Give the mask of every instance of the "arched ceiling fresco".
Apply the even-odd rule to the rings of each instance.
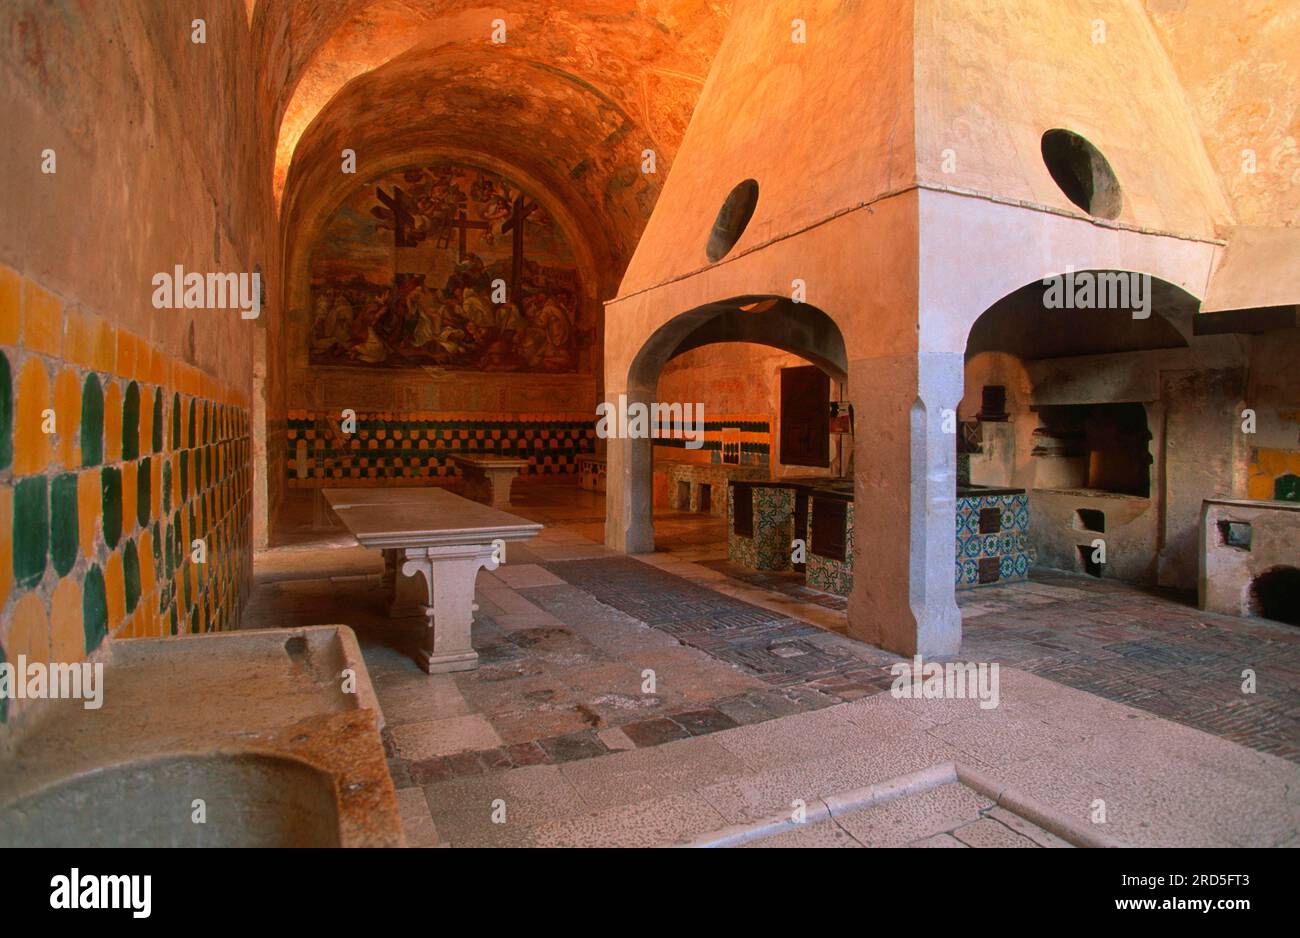
[[[414,151],[479,152],[551,187],[557,199],[588,204],[572,213],[592,226],[582,236],[606,241],[604,253],[621,269],[644,225],[682,137],[730,15],[730,0],[535,0],[496,5],[447,0],[351,0],[314,4],[259,0],[254,21],[264,60],[262,95],[272,106],[276,136],[275,189],[286,233],[321,213],[316,201],[322,185],[339,172],[339,150],[347,146],[357,151],[360,173]],[[646,148],[656,150],[657,174],[640,173],[640,153]],[[493,20],[506,23],[506,43],[492,43]]]

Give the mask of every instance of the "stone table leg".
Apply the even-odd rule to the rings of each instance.
[[[404,575],[398,568],[404,559],[400,549],[383,549],[385,567],[382,582],[382,589],[388,597],[388,614],[390,618],[403,618],[426,615],[425,609],[429,601],[426,583],[419,577]]]
[[[487,470],[490,489],[490,506],[502,510],[511,506],[511,488],[513,480],[519,470],[514,467],[504,469],[493,469]]]
[[[420,663],[429,674],[476,669],[479,657],[472,647],[471,636],[475,583],[478,569],[494,570],[498,566],[492,545],[488,543],[418,548],[406,548],[402,572],[409,578],[422,573],[427,586],[427,602],[422,611],[428,618],[428,634],[418,654]]]

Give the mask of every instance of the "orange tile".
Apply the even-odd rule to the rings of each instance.
[[[137,528],[137,489],[138,463],[134,461],[123,462],[122,469],[122,530],[124,536],[130,537]]]
[[[139,430],[139,447],[138,451],[141,457],[150,455],[152,451],[153,403],[154,396],[152,390],[142,383],[140,389]]]
[[[29,349],[56,357],[62,355],[63,319],[63,300],[28,279],[24,284],[23,311],[23,330],[22,343]]]
[[[93,366],[95,370],[108,374],[113,374],[116,354],[116,331],[114,327],[99,317],[94,317],[92,324],[88,328],[93,329]]]
[[[54,591],[51,600],[51,660],[58,662],[74,662],[84,658],[84,636],[81,588],[76,575],[62,577]]]
[[[127,330],[119,328],[116,339],[116,352],[115,373],[129,380],[133,375],[135,364],[135,354],[134,335]]]
[[[125,617],[124,571],[121,551],[115,551],[108,559],[105,569],[105,585],[107,596],[108,618],[108,631],[110,635],[117,636]]]
[[[122,450],[122,391],[117,381],[111,380],[105,382],[104,407],[105,463],[111,464],[120,461]]]
[[[7,485],[0,488],[0,610],[4,607],[13,586],[12,563],[13,488]]]
[[[19,325],[21,318],[21,303],[22,281],[20,276],[9,267],[0,264],[0,344],[14,346],[18,345]]]
[[[54,407],[45,362],[34,356],[28,359],[18,376],[15,414],[13,472],[16,476],[42,472],[48,467],[52,451],[51,436],[44,431],[45,411]]]
[[[169,360],[161,351],[154,349],[151,356],[151,368],[149,379],[151,383],[166,388],[170,373]]]
[[[152,348],[148,342],[143,339],[137,338],[136,363],[134,376],[137,381],[144,383],[149,381],[152,369]]]
[[[65,311],[65,336],[63,357],[68,361],[88,369],[93,367],[93,337],[88,318],[83,312],[69,305]]]
[[[82,471],[78,476],[78,514],[79,538],[83,554],[88,558],[95,555],[97,524],[102,512],[101,469],[95,468]]]
[[[78,370],[70,366],[66,366],[59,371],[55,381],[54,406],[57,417],[57,455],[59,464],[66,469],[79,468],[81,463],[80,448],[76,438],[80,425],[82,384]]]
[[[44,600],[38,593],[26,592],[15,606],[5,647],[8,660],[15,663],[20,654],[26,656],[29,661],[50,662],[50,629]]]

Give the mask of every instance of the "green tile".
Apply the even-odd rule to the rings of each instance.
[[[137,522],[141,528],[147,527],[151,517],[151,505],[152,489],[151,482],[152,460],[149,456],[140,461],[138,468],[136,500],[137,514]]]
[[[0,352],[0,470],[9,468],[12,462],[14,446],[13,440],[14,428],[14,408],[12,378],[11,370],[7,356]]]
[[[126,610],[128,614],[133,612],[140,598],[141,580],[140,566],[136,544],[133,540],[128,540],[125,545],[123,553],[124,575],[124,594]]]
[[[51,557],[55,571],[61,577],[66,575],[76,563],[79,545],[78,520],[77,473],[67,473],[56,477],[51,484],[51,535]]]
[[[170,579],[174,572],[176,564],[175,543],[175,528],[173,524],[168,524],[165,540],[164,559],[164,574],[166,578]]]
[[[178,620],[177,611],[174,605],[170,609],[170,634],[174,636],[178,634]]]
[[[170,459],[164,459],[162,463],[162,504],[160,510],[163,514],[169,513],[171,509],[172,472]]]
[[[156,570],[161,563],[163,546],[161,535],[161,521],[155,521],[152,528],[152,535],[151,539],[155,565]]]
[[[101,471],[102,489],[102,524],[105,542],[110,550],[115,549],[122,533],[122,474],[120,469],[115,467],[106,467]]]
[[[86,653],[96,649],[107,634],[108,620],[108,610],[104,577],[98,565],[92,565],[86,575],[82,591],[83,613],[83,625]]]
[[[122,425],[122,460],[133,460],[139,458],[139,438],[140,394],[137,382],[132,381],[127,387],[123,404]]]
[[[19,480],[14,489],[13,539],[13,574],[18,585],[25,588],[35,585],[42,577],[46,568],[49,543],[49,524],[48,491],[46,476],[38,476]]]
[[[191,611],[190,620],[190,634],[199,634],[200,630],[199,616],[197,606]]]
[[[156,454],[162,452],[163,440],[163,393],[161,388],[155,390],[153,409],[152,436],[152,451]]]
[[[171,449],[180,449],[181,425],[181,402],[179,393],[175,393],[172,398],[171,411]]]
[[[180,492],[180,500],[183,504],[189,497],[189,471],[188,473],[190,452],[184,449],[179,456]]]
[[[1275,479],[1274,494],[1274,499],[1286,501],[1300,501],[1300,477],[1289,473],[1280,476]]]
[[[196,438],[196,402],[194,398],[189,401],[187,428],[187,446],[192,449],[197,445]]]
[[[82,456],[82,465],[86,467],[99,465],[103,459],[104,445],[104,400],[102,388],[97,375],[91,374],[87,376],[83,389],[80,437]]]

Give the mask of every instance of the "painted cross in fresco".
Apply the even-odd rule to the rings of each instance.
[[[445,248],[449,246],[452,229],[458,229],[458,260],[465,261],[468,251],[467,235],[469,230],[479,230],[488,231],[492,228],[488,221],[474,221],[469,219],[465,212],[461,211],[457,217],[444,217],[440,225],[435,244],[439,248]]]
[[[376,187],[376,197],[392,214],[396,248],[415,247],[418,243],[413,233],[414,218],[409,197],[400,187],[394,186],[392,196],[385,192],[382,188]]]
[[[502,233],[513,232],[512,259],[512,277],[509,297],[514,298],[520,296],[520,286],[522,278],[524,254],[524,221],[539,205],[535,202],[529,200],[521,193],[514,201],[511,217],[501,227]]]

